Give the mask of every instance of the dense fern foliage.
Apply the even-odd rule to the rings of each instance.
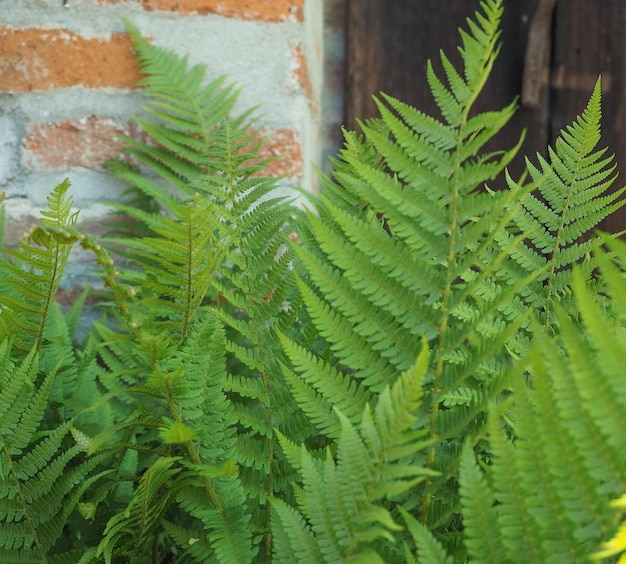
[[[55,296],[71,247],[69,243],[40,230],[27,234],[20,247],[0,262],[2,285],[0,304],[2,334],[0,352],[0,560],[8,562],[22,561],[45,562],[65,561],[81,557],[63,535],[71,516],[76,517],[81,496],[111,470],[99,468],[103,455],[86,458],[80,445],[71,438],[72,420],[59,420],[54,411],[55,404],[71,398],[64,397],[62,390],[76,379],[76,359],[68,326],[55,301]],[[42,225],[46,228],[63,230],[74,225],[77,215],[71,212],[71,198],[66,197],[70,182],[63,182],[50,194],[48,209],[42,213]]]
[[[348,131],[342,157],[309,218],[313,237],[297,253],[307,271],[300,288],[313,323],[327,345],[317,357],[308,356],[300,345],[287,348],[298,373],[288,378],[301,405],[321,431],[334,438],[339,434],[339,422],[329,406],[338,405],[356,424],[364,406],[401,371],[412,364],[421,335],[430,340],[433,356],[425,389],[424,420],[434,442],[426,464],[441,475],[413,491],[405,503],[418,505],[422,521],[432,529],[458,527],[458,502],[454,477],[466,435],[480,435],[488,402],[496,399],[506,384],[501,375],[510,359],[505,350],[522,357],[528,345],[528,316],[531,310],[543,309],[548,319],[548,306],[570,291],[570,267],[587,255],[598,239],[575,242],[623,202],[615,202],[622,191],[602,196],[611,183],[610,159],[593,150],[599,140],[600,90],[596,87],[585,113],[557,142],[549,163],[543,159],[541,172],[527,162],[532,183],[523,187],[509,179],[509,190],[493,192],[484,185],[499,175],[518,149],[488,153],[483,147],[508,122],[514,110],[514,102],[502,110],[476,114],[472,110],[498,53],[497,30],[502,11],[501,2],[486,2],[462,36],[462,70],[456,70],[445,55],[440,56],[446,82],[428,64],[428,80],[442,117],[431,117],[387,96],[377,102],[382,116],[362,125],[363,136]],[[587,274],[595,267],[592,260],[584,262]],[[347,380],[352,388],[345,394]]]
[[[161,319],[169,325],[174,317],[183,319],[188,331],[203,303],[212,302],[212,311],[227,328],[225,345],[228,352],[225,389],[233,408],[237,447],[232,453],[248,498],[246,508],[257,533],[255,544],[262,540],[266,555],[271,553],[270,521],[269,497],[286,491],[291,475],[278,447],[275,427],[300,442],[313,432],[305,419],[296,414],[297,409],[281,378],[282,351],[276,333],[281,328],[289,332],[298,310],[298,298],[291,270],[293,261],[288,242],[299,213],[283,199],[273,195],[278,180],[262,176],[267,162],[259,157],[260,143],[251,134],[248,116],[225,120],[224,111],[230,108],[235,98],[231,88],[222,88],[220,81],[205,88],[200,86],[201,67],[186,71],[184,62],[163,53],[132,31],[146,77],[152,112],[160,121],[153,123],[139,121],[153,139],[148,144],[129,140],[128,152],[169,185],[171,193],[124,163],[111,163],[111,170],[158,204],[164,214],[148,213],[129,205],[115,205],[118,211],[134,218],[156,235],[140,239],[116,238],[110,242],[125,249],[133,262],[141,265],[140,275],[130,270],[121,277],[146,289],[145,281],[150,280],[150,299],[144,302],[153,315],[162,308]],[[198,212],[191,225],[184,215],[197,208]],[[185,138],[203,140],[184,148]],[[162,338],[169,338],[172,329],[166,328]],[[179,312],[170,309],[179,303]],[[186,201],[192,193],[193,203]]]
[[[493,463],[486,468],[486,476],[481,470],[468,443],[464,450],[460,474],[466,545],[472,561],[507,562],[584,562],[603,539],[608,540],[615,531],[615,515],[609,504],[622,495],[626,487],[626,436],[624,432],[623,414],[626,407],[626,383],[620,360],[625,351],[623,294],[626,289],[623,274],[626,257],[626,245],[614,242],[609,245],[617,256],[619,267],[604,252],[597,255],[613,309],[610,316],[597,302],[578,268],[573,271],[573,290],[581,320],[573,320],[559,307],[556,316],[560,337],[557,341],[549,339],[544,329],[538,328],[531,353],[511,371],[512,391],[511,408],[492,405],[489,416],[489,440]],[[503,413],[511,429],[507,431],[502,422]],[[512,445],[509,435],[512,431],[517,440]]]
[[[486,149],[515,112],[515,101],[503,109],[480,113],[474,107],[498,54],[502,0],[485,0],[461,34],[460,69],[445,56],[428,66],[427,79],[440,112],[433,117],[381,93],[377,101],[381,116],[361,124],[361,133],[345,131],[345,144],[319,194],[305,196],[306,212],[275,193],[281,179],[266,177],[253,112],[232,117],[237,92],[222,79],[206,84],[203,69],[147,42],[127,23],[141,67],[148,119],[137,119],[147,137],[124,140],[128,158],[107,163],[111,173],[129,184],[128,199],[112,203],[111,231],[101,242],[80,231],[65,181],[52,192],[40,223],[0,259],[0,562],[386,562],[579,562],[620,553],[620,504],[626,490],[625,378],[620,361],[624,354],[626,246],[611,236],[591,232],[601,220],[621,206],[623,189],[611,190],[616,169],[600,143],[601,94],[598,83],[585,110],[536,164],[527,159],[526,181],[514,182],[505,169],[522,143],[499,152]],[[54,301],[73,244],[93,252],[106,290],[99,293],[102,318],[76,345],[75,333],[88,290],[65,312]],[[488,188],[498,176],[507,179],[504,191]]]
[[[553,321],[551,315],[554,305],[566,299],[572,284],[572,265],[580,264],[587,279],[597,264],[590,253],[602,240],[591,231],[605,218],[624,204],[619,199],[625,188],[608,192],[615,179],[615,167],[612,163],[613,156],[606,156],[606,148],[595,150],[601,138],[600,133],[601,106],[600,79],[598,79],[586,109],[558,138],[554,149],[549,148],[549,161],[538,155],[539,169],[527,159],[527,168],[534,191],[525,195],[516,210],[511,227],[497,234],[500,248],[507,248],[518,232],[526,233],[528,238],[511,253],[511,257],[497,274],[508,283],[528,273],[540,271],[540,275],[526,287],[519,301],[515,300],[509,308],[510,315],[518,315],[531,305],[542,312],[539,316],[547,328]],[[517,186],[507,174],[507,182],[513,190]],[[494,256],[487,254],[486,260],[490,261]]]

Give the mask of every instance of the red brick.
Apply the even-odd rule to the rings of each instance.
[[[292,55],[295,61],[295,68],[294,72],[297,82],[304,92],[309,100],[311,100],[313,96],[312,85],[309,73],[306,57],[303,49],[301,45],[297,45],[292,51]]]
[[[67,30],[16,29],[0,25],[0,91],[9,92],[22,92],[79,86],[94,88],[104,87],[135,88],[140,75],[128,34],[112,34],[109,40],[84,38]]]
[[[271,162],[262,174],[266,176],[283,176],[294,178],[301,178],[303,169],[302,148],[296,131],[288,129],[281,129],[276,131],[263,131],[263,137],[265,142],[260,151],[261,158],[271,158],[279,156],[276,160]]]
[[[90,117],[82,120],[66,120],[57,124],[42,124],[38,123],[31,125],[23,144],[25,153],[24,158],[26,165],[35,170],[43,170],[72,167],[98,168],[106,160],[121,154],[119,137],[123,135],[134,137],[140,137],[134,122],[122,123],[108,117]],[[259,152],[262,158],[275,158],[261,174],[275,176],[300,177],[302,173],[302,150],[296,130],[282,129],[275,131],[262,131],[258,135],[264,142]]]
[[[197,14],[201,15],[216,14],[224,17],[272,22],[279,22],[293,20],[303,22],[303,12],[304,0],[140,0],[145,10],[152,10],[173,11],[182,14]],[[102,3],[115,3],[126,0],[98,0]]]
[[[98,117],[92,117],[81,120],[67,120],[57,124],[36,124],[32,125],[24,143],[26,165],[36,170],[72,167],[98,168],[106,159],[115,157],[121,153],[119,139],[120,135],[130,135],[136,127],[132,122],[122,124],[110,118]]]

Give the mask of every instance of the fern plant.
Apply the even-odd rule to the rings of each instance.
[[[362,136],[349,131],[332,179],[326,177],[321,197],[312,201],[315,212],[308,215],[312,236],[296,251],[307,272],[299,284],[307,310],[326,348],[312,356],[304,343],[287,344],[288,357],[297,369],[286,376],[302,409],[328,438],[338,438],[341,423],[330,407],[336,404],[356,425],[364,407],[375,400],[376,394],[412,364],[421,335],[429,339],[433,353],[426,385],[422,424],[433,442],[426,465],[441,476],[418,487],[404,501],[407,507],[418,506],[419,519],[453,545],[460,525],[455,480],[465,436],[481,432],[486,407],[507,387],[503,373],[513,351],[516,358],[525,355],[529,312],[538,307],[545,309],[569,291],[569,266],[584,259],[597,240],[575,242],[624,202],[616,201],[622,191],[603,195],[612,182],[610,160],[593,150],[599,139],[600,93],[597,87],[584,114],[557,142],[549,163],[543,159],[541,172],[528,163],[532,183],[523,186],[509,179],[509,190],[494,192],[484,186],[502,172],[520,145],[507,151],[489,152],[483,148],[512,117],[515,101],[502,110],[477,114],[472,110],[497,55],[502,2],[487,0],[461,33],[461,71],[442,53],[443,82],[429,62],[427,78],[442,118],[430,117],[386,95],[376,101],[382,117],[361,124]],[[539,197],[546,197],[545,212],[531,222],[528,210],[539,208]],[[587,273],[594,269],[593,260],[584,260]]]
[[[127,23],[142,67],[149,119],[138,120],[149,140],[125,139],[129,159],[107,163],[111,173],[129,183],[133,199],[111,205],[125,219],[102,242],[80,232],[65,183],[52,192],[43,220],[0,265],[0,560],[8,562],[339,562],[576,561],[614,549],[620,517],[610,504],[624,493],[626,451],[620,426],[625,388],[619,365],[625,316],[620,301],[626,262],[624,244],[588,232],[621,204],[621,191],[607,193],[614,176],[610,159],[595,148],[599,140],[600,92],[598,84],[586,109],[537,167],[527,162],[529,183],[508,181],[508,189],[496,193],[485,185],[501,175],[521,144],[501,152],[484,149],[514,113],[515,101],[500,111],[477,113],[473,107],[497,57],[502,1],[486,0],[461,34],[461,69],[442,56],[443,80],[429,63],[427,78],[442,115],[433,118],[385,94],[377,100],[381,116],[361,124],[362,134],[347,131],[345,146],[319,195],[309,195],[307,213],[272,194],[280,179],[265,177],[252,113],[229,118],[237,93],[221,79],[205,86],[203,70],[145,40]],[[78,346],[71,340],[86,292],[65,315],[53,299],[73,243],[94,252],[107,292],[102,318]]]
[[[291,271],[294,257],[286,244],[300,213],[281,198],[272,196],[278,181],[261,175],[268,162],[259,157],[260,142],[249,132],[252,122],[248,114],[231,120],[224,117],[236,99],[234,91],[217,83],[201,87],[202,68],[186,69],[186,62],[151,45],[129,26],[142,67],[154,122],[139,121],[151,138],[148,143],[127,140],[126,150],[153,176],[161,177],[158,182],[123,161],[108,164],[111,171],[158,204],[159,213],[147,212],[126,204],[113,204],[115,209],[146,227],[148,236],[140,239],[114,235],[106,242],[124,250],[124,256],[140,269],[120,271],[123,282],[137,288],[138,300],[132,307],[131,330],[149,331],[154,356],[175,336],[180,346],[201,312],[209,306],[226,327],[227,369],[225,389],[232,404],[237,445],[232,455],[248,500],[237,502],[251,521],[255,546],[261,544],[264,555],[271,556],[271,511],[268,498],[285,494],[291,475],[284,457],[280,455],[274,426],[299,441],[307,438],[312,431],[285,388],[280,372],[281,349],[276,334],[280,326],[288,332],[298,311],[299,300]],[[119,336],[107,333],[107,363],[110,374],[129,374],[137,336],[130,336],[123,348]],[[147,326],[158,319],[160,328]],[[139,382],[136,374],[131,375],[133,383]],[[231,544],[241,546],[241,538]]]
[[[472,561],[499,562],[585,562],[603,540],[608,540],[615,531],[615,515],[609,504],[622,494],[626,486],[626,442],[623,431],[626,383],[621,365],[625,345],[623,331],[625,318],[621,297],[626,289],[623,278],[626,250],[624,243],[612,242],[609,247],[616,253],[620,264],[619,269],[603,251],[597,255],[603,277],[607,284],[607,296],[614,307],[609,315],[592,293],[580,268],[573,270],[573,291],[582,326],[558,307],[556,316],[560,334],[558,349],[543,329],[537,329],[531,354],[513,370],[513,408],[505,413],[517,440],[512,444],[501,422],[502,406],[491,406],[489,420],[489,439],[493,462],[483,471],[477,463],[469,443],[465,446],[460,471],[461,494],[465,528],[465,541]],[[533,388],[526,384],[529,377]]]
[[[81,495],[110,471],[99,466],[103,459],[103,455],[86,458],[80,445],[72,439],[72,420],[59,420],[52,409],[55,404],[66,399],[60,391],[76,379],[75,358],[69,329],[54,298],[71,248],[67,242],[49,236],[45,230],[28,233],[17,250],[10,251],[11,260],[4,256],[0,262],[0,278],[2,282],[0,301],[0,325],[2,329],[0,355],[0,560],[7,562],[22,561],[59,562],[76,557],[73,547],[64,541],[63,534],[69,517],[76,514]],[[76,214],[71,211],[71,198],[67,197],[69,182],[65,181],[55,188],[48,199],[48,208],[42,212],[42,224],[49,228],[63,230],[75,224]]]

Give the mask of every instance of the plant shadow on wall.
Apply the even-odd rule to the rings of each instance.
[[[436,119],[386,95],[377,100],[381,117],[362,123],[362,135],[346,131],[344,148],[319,195],[307,195],[307,212],[272,194],[279,179],[264,176],[252,114],[231,117],[237,92],[220,80],[205,86],[203,69],[149,44],[128,24],[142,69],[145,97],[153,119],[139,121],[151,141],[126,140],[126,151],[139,166],[116,160],[108,169],[141,196],[112,206],[130,219],[100,242],[78,230],[66,181],[53,190],[41,220],[15,250],[6,249],[0,263],[0,561],[5,562],[488,562],[576,562],[617,556],[624,547],[620,497],[626,493],[626,380],[621,365],[626,352],[626,246],[613,236],[593,233],[594,227],[622,204],[622,189],[611,192],[615,168],[600,143],[600,83],[585,109],[543,158],[527,162],[527,182],[516,183],[505,171],[519,146],[491,153],[482,148],[511,118],[516,105],[477,115],[472,109],[497,57],[502,1],[486,0],[461,34],[461,70],[441,55],[442,76],[429,64],[427,78],[443,117]],[[104,316],[79,346],[72,344],[87,292],[64,314],[53,299],[73,244],[93,251],[109,293]],[[495,193],[487,184],[502,174],[509,188]]]

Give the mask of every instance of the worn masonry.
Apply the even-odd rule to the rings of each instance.
[[[260,105],[266,134],[272,137],[265,150],[270,154],[286,153],[285,157],[275,162],[273,173],[286,175],[285,189],[294,184],[313,189],[313,163],[320,162],[320,106],[322,75],[322,0],[65,0],[0,0],[0,190],[6,194],[7,244],[15,244],[37,217],[51,189],[69,176],[74,198],[87,231],[97,232],[96,224],[108,209],[99,201],[120,195],[124,187],[102,169],[101,162],[119,153],[119,135],[138,135],[131,116],[141,114],[141,92],[135,87],[140,74],[121,18],[127,18],[157,45],[184,54],[189,53],[190,64],[205,63],[210,80],[225,74],[230,82],[242,87],[238,111]],[[85,270],[78,252],[64,285],[68,289],[81,284]]]

